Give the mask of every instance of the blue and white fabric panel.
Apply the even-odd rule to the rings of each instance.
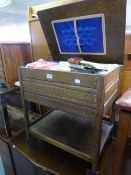
[[[73,53],[80,54],[88,54],[101,55],[106,54],[106,46],[105,27],[105,21],[104,14],[99,14],[95,15],[91,15],[79,17],[71,18],[60,20],[52,21],[52,25],[55,35],[59,50],[61,54],[75,54]]]

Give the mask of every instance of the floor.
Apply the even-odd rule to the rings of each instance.
[[[20,138],[14,141],[14,142],[17,148],[25,154],[32,160],[36,162],[41,165],[43,165],[50,169],[52,168],[54,171],[59,173],[62,175],[67,175],[67,171],[68,173],[68,175],[78,175],[83,175],[85,174],[86,166],[85,162],[81,162],[80,160],[76,159],[70,155],[65,153],[64,152],[60,150],[58,152],[57,148],[50,146],[45,146],[45,148],[44,149],[43,144],[39,146],[34,148],[29,146],[26,142],[25,137],[23,134]],[[114,154],[114,147],[115,143],[114,141],[110,141],[107,145],[102,157],[100,159],[99,165],[100,163],[99,170],[99,175],[112,175],[112,169]],[[131,147],[128,147],[126,152],[125,157],[123,161],[123,165],[122,170],[120,175],[131,175]],[[40,158],[43,153],[44,157],[42,158]],[[48,153],[46,148],[46,147],[48,148]],[[53,154],[53,158],[52,156]]]
[[[112,143],[108,144],[108,145],[105,151],[101,161],[100,166],[99,175],[112,175],[113,157],[114,159],[113,154],[114,156],[114,144],[115,146],[114,140]],[[128,144],[125,152],[125,157],[124,155],[122,166],[121,165],[121,170],[119,171],[121,171],[120,175],[131,175],[131,144]]]
[[[128,145],[126,151],[125,156],[123,162],[122,171],[121,175],[131,175],[131,145]]]
[[[40,165],[45,169],[46,169],[50,170],[61,175],[86,175],[87,166],[88,166],[86,162],[79,159],[75,157],[68,153],[48,144],[44,143],[43,142],[34,147],[35,146],[30,146],[27,142],[25,134],[24,133],[17,137],[14,141],[13,139],[12,143],[15,144],[15,149],[23,156],[27,159],[28,157],[28,161],[34,162]],[[98,175],[112,175],[112,168],[114,157],[114,153],[115,143],[116,142],[111,140],[107,143],[106,148],[101,157],[99,163],[99,171]],[[127,149],[126,150],[125,156],[123,160],[123,164],[121,172],[122,173],[118,175],[131,175],[131,145],[128,145]],[[5,175],[2,163],[0,158],[0,175]],[[16,161],[18,161],[18,157],[16,157]],[[22,164],[23,165],[21,161],[20,168]],[[14,145],[13,148],[14,150]]]

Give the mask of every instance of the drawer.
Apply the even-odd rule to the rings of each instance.
[[[39,82],[23,81],[23,84],[24,92],[29,92],[35,94],[37,93],[37,95],[43,96],[56,99],[58,100],[65,101],[67,102],[76,104],[87,107],[91,107],[96,108],[96,104],[97,100],[96,97],[96,93],[95,89],[86,88],[82,87],[80,88],[76,86],[76,87],[70,85],[66,85],[60,84],[58,83],[54,85],[54,83],[46,82],[47,81],[41,82],[43,81]]]
[[[33,69],[23,68],[22,67],[21,72],[22,77],[31,79],[38,80],[42,80],[44,81],[55,82],[70,85],[78,86],[82,87],[94,88],[92,89],[96,88],[97,84],[97,79],[98,77],[96,75],[90,74],[78,73],[66,72],[53,71],[41,70]]]

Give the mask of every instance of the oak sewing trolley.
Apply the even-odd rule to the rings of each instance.
[[[111,131],[112,127],[111,123],[109,124],[103,121],[103,117],[106,113],[116,98],[118,93],[119,82],[120,66],[117,65],[113,66],[112,64],[112,69],[106,72],[98,74],[85,74],[81,73],[49,71],[42,70],[32,69],[21,67],[20,72],[21,90],[24,104],[24,108],[26,123],[26,128],[28,139],[29,139],[31,135],[50,143],[74,155],[79,157],[92,163],[94,172],[95,171],[100,152],[101,152]],[[34,123],[29,123],[28,113],[26,104],[28,100],[29,101],[48,106],[49,106],[55,109],[46,115]],[[49,75],[52,76],[52,79],[48,79]],[[80,83],[75,83],[79,80]]]
[[[27,136],[29,140],[33,136],[49,143],[74,155],[91,163],[93,172],[96,173],[99,156],[103,149],[107,139],[110,134],[112,127],[112,119],[109,124],[102,119],[117,97],[118,93],[120,77],[121,66],[117,64],[123,64],[125,33],[125,26],[126,4],[126,0],[108,1],[108,2],[104,0],[100,1],[93,0],[93,1],[84,0],[84,1],[71,2],[64,5],[57,6],[38,11],[38,16],[52,56],[54,61],[64,61],[72,57],[80,57],[86,60],[102,63],[110,63],[109,69],[102,71],[97,71],[94,73],[68,72],[64,72],[44,70],[30,69],[26,67],[21,67],[19,73],[23,103],[26,125]],[[29,122],[27,106],[27,101],[34,102],[43,105],[49,106],[53,108],[53,110],[35,122],[31,123]]]

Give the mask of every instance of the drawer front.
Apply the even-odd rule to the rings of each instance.
[[[76,87],[75,90],[70,85],[66,86],[66,88],[60,84],[59,86],[53,86],[53,82],[51,87],[50,83],[46,83],[46,84],[43,82],[39,83],[26,81],[23,81],[23,85],[25,93],[26,92],[28,92],[42,96],[53,98],[58,100],[67,101],[65,102],[70,102],[84,106],[93,107],[95,108],[96,106],[96,94],[92,93],[90,89],[86,88],[83,89],[83,91],[81,87],[80,89]]]
[[[46,105],[51,107],[54,108],[62,110],[66,112],[68,112],[74,115],[75,113],[78,117],[79,114],[81,116],[90,118],[91,121],[94,121],[97,114],[97,113],[96,109],[86,107],[79,105],[78,105],[71,103],[60,100],[58,100],[51,98],[46,97],[34,94],[28,92],[24,92],[24,99],[28,101],[34,102],[42,105]]]
[[[50,71],[42,70],[31,69],[25,68],[21,68],[21,72],[23,80],[26,78],[37,80],[42,80],[51,82],[55,82],[65,84],[77,86],[83,87],[87,87],[95,89],[97,85],[97,78],[99,78],[95,75],[87,74],[83,74],[67,72]]]

